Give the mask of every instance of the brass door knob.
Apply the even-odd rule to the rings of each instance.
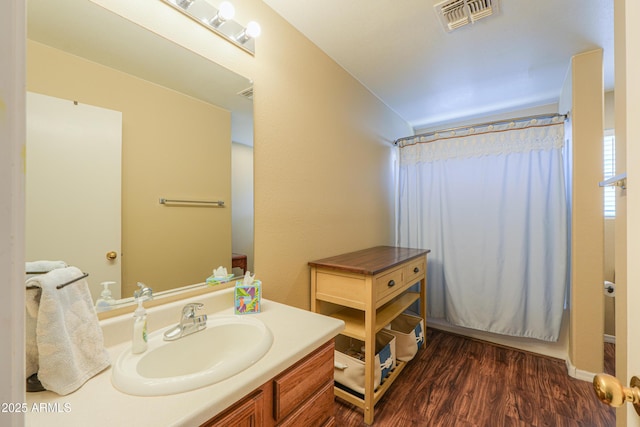
[[[600,401],[611,406],[616,407],[622,406],[625,402],[632,403],[637,413],[640,415],[640,379],[635,376],[631,378],[630,387],[623,386],[619,380],[613,376],[605,374],[597,374],[593,380],[593,386],[596,394]]]
[[[111,251],[106,254],[106,258],[111,261],[115,260],[117,257],[117,252],[113,251]]]

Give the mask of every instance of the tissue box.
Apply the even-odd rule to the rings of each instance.
[[[242,281],[236,282],[235,291],[235,313],[240,314],[259,313],[261,309],[261,280],[256,280],[250,285],[244,285]]]
[[[213,275],[207,278],[206,281],[207,285],[212,286],[228,282],[235,276],[232,274],[228,274],[227,276],[219,277],[213,276]]]

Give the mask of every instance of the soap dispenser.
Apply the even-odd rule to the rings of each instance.
[[[102,282],[103,290],[99,299],[97,299],[95,307],[96,307],[96,311],[101,312],[107,311],[111,309],[111,306],[115,303],[115,299],[112,296],[109,286],[116,283],[116,282],[110,281]]]
[[[137,354],[145,352],[147,349],[147,318],[146,311],[143,306],[143,298],[138,298],[136,299],[138,306],[134,312],[133,338],[132,341],[132,353]]]

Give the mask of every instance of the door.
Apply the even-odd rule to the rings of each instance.
[[[88,280],[94,301],[100,294],[102,281],[115,281],[112,291],[114,298],[120,298],[121,263],[121,187],[122,113],[114,111],[34,93],[28,93],[27,98],[25,226],[26,242],[26,260],[61,260],[89,274]],[[116,259],[106,259],[109,252],[116,254]]]
[[[627,322],[626,385],[632,376],[640,377],[640,312],[638,308],[640,301],[640,240],[640,187],[636,177],[640,174],[640,123],[638,119],[640,115],[640,28],[633,23],[640,19],[640,2],[633,0],[626,0],[623,19],[625,19],[625,54],[626,64],[616,61],[616,94],[618,87],[618,81],[625,79],[621,88],[625,90],[622,111],[624,116],[626,135],[626,167],[628,182],[626,194],[622,197],[626,198],[626,224],[627,297],[626,304]],[[627,405],[627,426],[640,426],[640,417],[633,409],[631,405]],[[619,65],[626,66],[625,78],[619,79],[618,69]],[[616,27],[621,20],[616,10]],[[619,33],[616,28],[616,44]],[[616,56],[620,50],[616,45]],[[619,103],[616,99],[616,109]],[[614,6],[619,5],[619,0]]]
[[[614,6],[615,16],[615,53],[616,79],[615,97],[616,135],[621,137],[620,145],[616,142],[616,148],[623,155],[616,158],[616,166],[621,173],[627,171],[627,190],[616,189],[616,272],[621,271],[623,275],[622,285],[627,287],[622,292],[623,297],[619,302],[617,291],[616,304],[616,375],[624,385],[628,386],[632,376],[640,377],[640,312],[638,308],[640,300],[640,223],[640,187],[636,178],[640,173],[640,83],[640,28],[632,23],[640,20],[640,2],[633,0],[615,0]],[[640,417],[631,405],[627,404],[617,411],[617,426],[640,427]]]

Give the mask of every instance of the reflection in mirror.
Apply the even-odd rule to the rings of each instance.
[[[253,224],[253,189],[246,179],[253,169],[252,154],[253,119],[250,81],[208,60],[90,2],[77,0],[29,0],[28,7],[27,91],[66,102],[73,114],[82,107],[103,109],[121,114],[121,195],[104,197],[120,210],[121,230],[111,231],[104,218],[89,227],[94,230],[104,230],[110,236],[121,232],[121,241],[107,243],[95,235],[68,229],[46,245],[37,241],[50,238],[50,233],[40,231],[62,228],[61,222],[31,225],[30,213],[36,210],[44,212],[43,218],[55,218],[46,214],[58,200],[54,197],[41,204],[43,191],[31,187],[37,180],[27,178],[27,260],[46,259],[62,260],[86,272],[94,299],[100,295],[103,281],[115,281],[114,297],[132,297],[139,281],[154,289],[154,294],[202,282],[220,265],[232,271],[232,252],[248,255],[248,268],[252,270]],[[98,196],[98,185],[85,184],[81,194],[73,194],[73,212],[55,214],[67,226],[94,219],[95,214],[81,212],[82,204],[91,204],[87,195]],[[224,200],[225,207],[170,205],[159,204],[159,198],[197,200]],[[101,178],[90,165],[79,166],[76,159],[67,169],[72,169],[71,177],[80,183]],[[66,155],[62,152],[62,159],[41,162],[31,173],[46,177],[64,163]],[[95,251],[90,260],[75,261],[56,249],[71,246],[83,252]],[[27,162],[29,170],[37,146],[27,139]],[[42,145],[54,142],[45,119]],[[44,190],[44,194],[70,193],[59,183],[57,188]],[[242,183],[232,179],[232,167],[242,169]],[[36,122],[27,115],[27,128]],[[48,162],[51,170],[43,169]]]

